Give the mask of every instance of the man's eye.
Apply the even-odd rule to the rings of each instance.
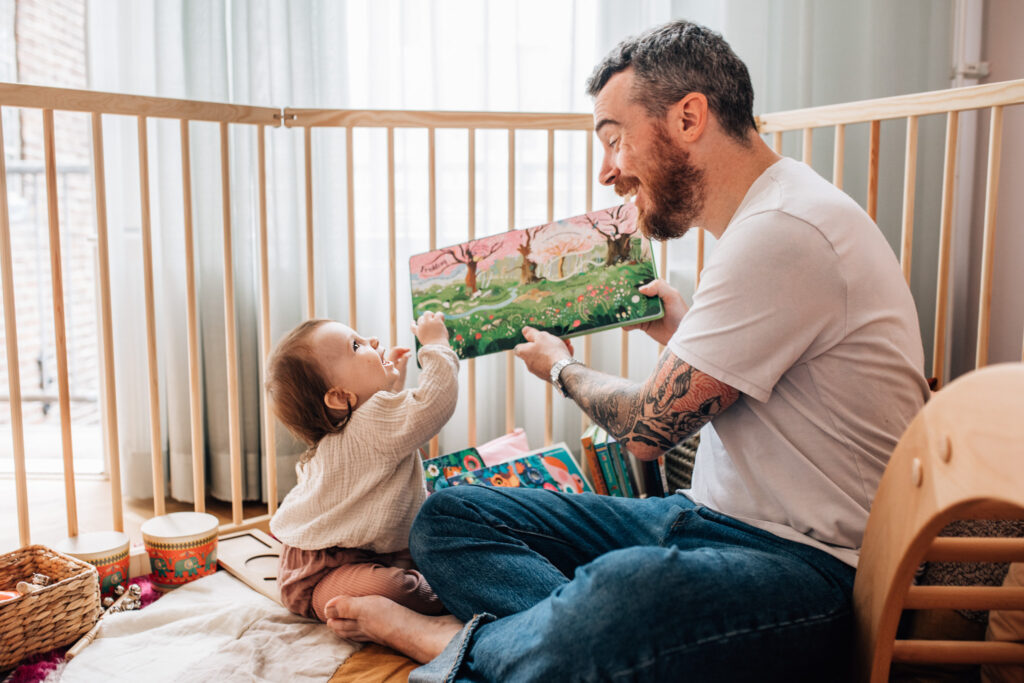
[[[354,340],[352,342],[352,347],[353,351],[357,351],[359,346],[358,341]]]
[[[618,138],[614,138],[616,139],[609,140],[609,145],[611,148],[615,148],[617,146],[618,142]]]

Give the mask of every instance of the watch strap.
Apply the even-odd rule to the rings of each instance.
[[[573,357],[567,357],[556,362],[552,367],[550,371],[550,378],[551,382],[564,396],[568,397],[566,389],[561,380],[561,374],[565,367],[577,364],[581,364],[583,362]]]

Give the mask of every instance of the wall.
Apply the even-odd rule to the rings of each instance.
[[[1004,109],[993,275],[993,289],[989,351],[989,363],[1021,360],[1024,331],[1024,270],[1019,266],[1024,253],[1024,194],[1020,190],[1024,185],[1024,104]],[[1016,0],[988,0],[985,4],[983,26],[983,59],[989,63],[990,74],[980,83],[990,83],[1024,78],[1024,45],[1019,36],[1024,23],[1024,4]],[[977,284],[981,270],[988,140],[990,119],[987,111],[980,116],[976,142],[978,158],[974,179],[974,194],[970,225],[957,227],[970,230],[970,307],[967,317],[956,317],[957,324],[970,326],[966,345],[954,349],[954,372],[973,367],[976,342],[979,288]]]

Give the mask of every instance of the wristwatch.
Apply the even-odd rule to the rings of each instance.
[[[583,362],[573,357],[567,357],[556,362],[550,369],[550,381],[564,396],[568,397],[568,394],[560,378],[560,376],[565,367],[576,364],[581,364]]]

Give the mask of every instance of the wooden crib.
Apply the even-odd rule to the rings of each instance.
[[[70,410],[54,123],[54,111],[87,112],[91,117],[100,349],[104,377],[101,410],[111,488],[110,527],[125,529],[114,375],[111,289],[102,126],[105,116],[137,118],[143,273],[149,372],[147,378],[151,420],[153,515],[164,514],[166,503],[160,421],[150,208],[148,122],[152,118],[180,120],[180,155],[185,245],[192,245],[192,167],[190,159],[190,121],[219,123],[224,272],[223,303],[227,362],[232,504],[231,521],[222,527],[223,532],[266,525],[279,497],[273,421],[264,409],[262,431],[268,513],[246,518],[243,513],[234,283],[231,204],[230,131],[238,127],[254,128],[257,229],[251,237],[257,243],[261,358],[270,349],[270,289],[275,286],[268,271],[268,236],[274,229],[267,218],[267,135],[301,135],[304,165],[306,317],[315,316],[314,172],[313,128],[344,129],[346,154],[348,307],[354,321],[359,304],[356,271],[356,236],[353,131],[368,128],[384,129],[386,136],[389,318],[390,345],[398,342],[398,316],[396,235],[395,130],[404,128],[423,129],[428,141],[426,177],[429,200],[430,249],[436,247],[437,208],[436,130],[464,130],[468,140],[468,240],[476,237],[476,131],[506,131],[508,154],[508,228],[516,227],[516,152],[518,131],[542,131],[547,135],[547,219],[555,219],[555,135],[567,130],[586,138],[580,162],[593,179],[595,164],[590,114],[551,114],[303,109],[255,107],[8,84],[0,84],[0,107],[18,107],[42,119],[45,148],[45,177],[59,402],[62,430],[64,499],[69,537],[91,529],[79,529]],[[883,120],[906,121],[902,219],[898,253],[909,283],[915,231],[915,208],[926,201],[940,204],[939,225],[917,225],[938,238],[937,296],[918,300],[919,309],[934,316],[931,374],[939,387],[951,378],[946,363],[950,321],[951,254],[953,241],[958,131],[962,111],[990,111],[975,368],[988,365],[995,234],[1004,108],[1024,104],[1024,80],[761,115],[757,124],[780,153],[799,149],[805,162],[813,162],[815,137],[831,136],[834,184],[844,187],[849,132],[858,127],[868,129],[865,208],[873,218],[877,216]],[[29,521],[34,510],[57,502],[28,498],[16,309],[5,164],[0,164],[0,264],[19,540],[23,546],[42,539],[31,539]],[[184,330],[189,352],[195,510],[205,510],[206,490],[197,341],[195,264],[191,246],[186,248],[187,310]],[[942,187],[938,196],[915,197],[920,120],[933,115],[946,117]],[[458,406],[467,416],[466,444],[478,443],[476,409],[483,398],[478,394],[475,361],[466,361],[467,395]],[[544,442],[577,440],[578,435],[553,432],[551,387],[544,384]],[[505,427],[515,427],[513,356],[506,352]],[[598,368],[628,376],[628,335],[621,333],[620,367]],[[694,280],[699,282],[705,248],[700,231]],[[594,181],[586,182],[585,210],[592,210]],[[660,272],[667,272],[669,244],[660,248]],[[583,360],[592,364],[590,337],[581,343]]]

